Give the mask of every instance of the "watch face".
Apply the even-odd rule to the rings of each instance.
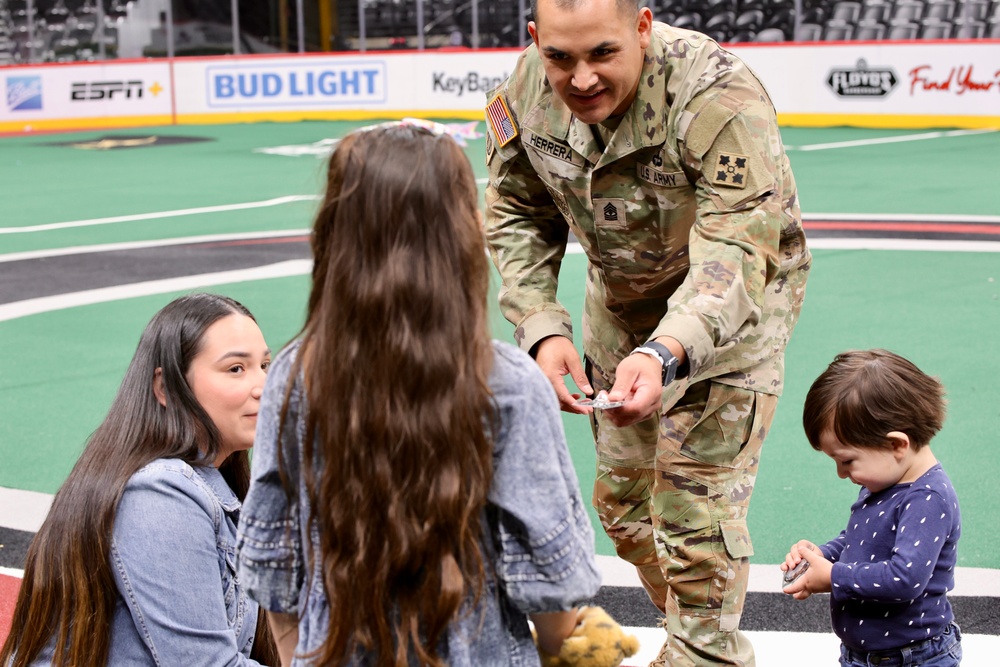
[[[660,357],[662,365],[661,380],[662,385],[665,386],[674,380],[678,364],[678,360],[670,351],[666,346],[655,341],[649,341],[644,345],[652,350]]]
[[[663,366],[662,373],[662,383],[665,387],[675,379],[678,366],[678,359],[674,356],[671,355],[666,361]]]

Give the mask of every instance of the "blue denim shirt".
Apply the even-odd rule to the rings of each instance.
[[[554,390],[530,357],[507,343],[496,342],[490,385],[501,418],[494,447],[494,474],[485,515],[489,539],[483,548],[491,565],[487,588],[475,613],[464,615],[452,623],[439,651],[451,667],[511,667],[540,665],[525,614],[570,609],[595,594],[601,584],[594,557],[593,534],[566,445]],[[307,573],[306,546],[317,542],[315,525],[307,525],[311,506],[299,474],[303,462],[299,444],[304,436],[304,400],[301,376],[292,389],[288,414],[289,424],[283,431],[286,471],[298,491],[289,503],[279,480],[277,458],[279,417],[299,343],[293,343],[274,359],[262,397],[252,467],[252,480],[239,530],[239,574],[250,595],[268,609],[299,617],[298,656],[322,646],[329,623],[329,605],[317,564]],[[357,655],[351,665],[369,665],[370,656]],[[308,664],[296,658],[292,665]]]
[[[215,467],[193,467],[178,459],[159,459],[143,467],[128,481],[117,510],[110,556],[118,593],[112,622],[109,666],[136,665],[207,667],[258,665],[248,658],[256,629],[258,605],[248,598],[236,574],[236,530],[241,504]],[[53,643],[33,665],[51,664]]]

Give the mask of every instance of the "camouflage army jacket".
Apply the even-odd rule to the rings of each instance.
[[[486,228],[492,254],[503,280],[499,301],[504,314],[516,327],[517,344],[528,351],[544,337],[556,334],[572,337],[571,317],[555,298],[559,270],[571,230],[589,259],[584,337],[585,354],[611,365],[648,339],[668,334],[683,343],[689,357],[692,382],[708,378],[769,393],[780,393],[783,379],[783,352],[800,311],[810,259],[802,230],[795,182],[781,141],[773,106],[761,83],[746,65],[704,35],[654,22],[654,35],[647,49],[637,95],[603,149],[591,126],[577,120],[548,84],[535,46],[523,51],[512,74],[490,97],[502,96],[508,110],[506,131],[488,122]]]

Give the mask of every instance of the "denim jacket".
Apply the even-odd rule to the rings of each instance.
[[[505,343],[495,342],[494,366],[489,380],[500,419],[494,446],[493,482],[484,516],[487,538],[483,546],[488,565],[487,586],[476,610],[453,621],[438,652],[451,667],[515,667],[540,665],[525,614],[566,610],[593,596],[601,584],[594,557],[593,531],[580,496],[579,488],[567,449],[557,402],[550,384],[527,354]],[[277,462],[279,418],[299,344],[294,342],[273,360],[261,402],[252,468],[252,478],[238,534],[240,576],[249,594],[265,608],[299,617],[298,656],[322,646],[329,623],[329,605],[317,564],[307,567],[308,544],[317,544],[315,525],[307,525],[311,507],[299,471],[303,463],[300,445],[305,429],[303,384],[299,376],[292,390],[283,439],[285,471],[297,490],[289,503],[280,481]],[[368,665],[371,656],[356,655],[350,665]],[[309,664],[297,656],[292,665]]]
[[[110,559],[118,593],[112,621],[108,666],[129,665],[208,667],[258,665],[248,658],[256,629],[258,605],[247,597],[236,575],[236,530],[241,504],[215,467],[193,467],[179,459],[159,459],[144,466],[128,481],[116,513]],[[32,665],[50,665],[54,647],[52,643]]]

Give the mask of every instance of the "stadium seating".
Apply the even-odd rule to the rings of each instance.
[[[782,42],[786,41],[787,37],[783,30],[779,28],[765,28],[757,33],[752,40],[758,42]]]
[[[743,29],[737,29],[730,37],[728,41],[732,43],[745,43],[754,41],[757,33],[753,30]]]
[[[961,18],[975,20],[986,21],[990,18],[991,4],[989,0],[964,0],[959,3],[957,12],[957,16]],[[994,13],[1000,11],[1000,2],[996,2],[991,6]]]
[[[924,19],[939,19],[943,21],[951,21],[955,15],[955,0],[930,0],[926,8]]]
[[[852,39],[854,30],[854,24],[841,19],[833,18],[826,22],[823,33],[822,41],[847,41]]]
[[[738,30],[745,30],[755,32],[761,28],[764,22],[764,12],[760,9],[752,9],[741,12],[736,18],[734,27]]]
[[[964,19],[959,18],[955,20],[954,30],[951,37],[955,39],[979,39],[987,36],[987,24],[981,21]],[[1000,36],[994,34],[994,38]]]
[[[704,32],[715,39],[720,42],[727,41],[732,32],[736,17],[734,11],[728,10],[724,10],[710,16],[705,22],[703,29]]]
[[[885,39],[892,40],[909,40],[916,39],[919,33],[920,26],[916,23],[906,22],[895,22],[890,25]]]
[[[646,0],[655,18],[679,27],[706,32],[719,42],[914,39],[961,39],[1000,38],[1000,0],[801,0],[797,9],[794,0]],[[103,47],[107,57],[116,57],[120,21],[129,15],[130,6],[143,6],[151,0],[33,0],[34,13],[29,17],[27,0],[0,0],[0,64],[94,59]],[[358,48],[359,9],[363,11],[367,49],[417,47],[417,0],[329,0],[336,5],[340,33],[333,40],[342,49]],[[470,45],[473,32],[471,0],[422,0],[423,36],[427,49],[449,44],[459,35],[463,45]],[[531,17],[525,1],[526,15],[518,16],[519,4],[516,0],[478,0],[478,31],[480,47],[517,46],[525,41],[525,21]],[[231,0],[200,0],[197,4],[200,21],[229,26]],[[266,0],[241,1],[241,20],[255,10],[274,22]],[[189,3],[176,3],[175,20],[179,11]],[[99,25],[98,2],[103,12],[103,25]]]
[[[839,1],[833,6],[831,20],[841,21],[850,24],[857,24],[860,16],[861,6],[860,2],[844,1]]]
[[[26,0],[0,0],[0,35],[9,35],[8,40],[0,39],[0,64],[14,64],[23,62],[93,60],[100,49],[99,12],[97,2],[102,1],[106,55],[114,57],[116,44],[107,40],[108,35],[115,35],[114,22],[125,10],[125,4],[119,0],[35,0],[32,4],[33,12],[30,16]]]
[[[676,16],[672,24],[676,27],[699,31],[702,29],[702,17],[700,13],[690,11],[686,11]]]
[[[823,31],[823,26],[816,23],[803,23],[799,25],[796,35],[796,41],[818,41],[821,39]]]
[[[772,29],[776,29],[780,30],[786,39],[791,36],[794,30],[795,18],[795,11],[793,7],[779,6],[769,16],[765,18],[764,30]]]
[[[949,22],[938,21],[937,19],[925,19],[922,23],[919,35],[920,39],[946,39],[950,38],[953,25]]]
[[[890,22],[918,22],[923,18],[924,4],[923,0],[897,0],[893,7],[890,17]]]
[[[860,41],[870,41],[883,39],[886,32],[886,26],[882,23],[871,21],[860,21],[854,35],[854,39]]]
[[[862,7],[858,23],[864,22],[887,23],[890,17],[892,9],[892,4],[885,0],[866,0]]]

